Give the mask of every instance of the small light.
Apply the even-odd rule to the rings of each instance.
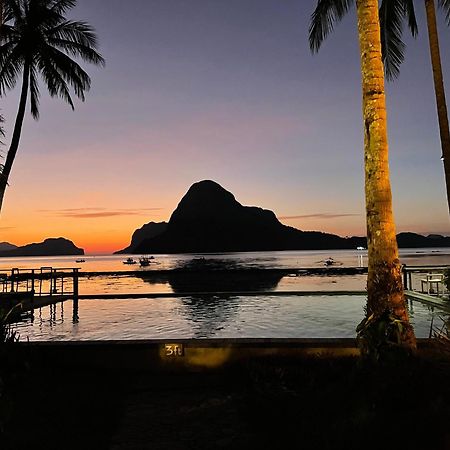
[[[440,158],[442,162],[443,160],[444,162],[444,157],[442,154]]]

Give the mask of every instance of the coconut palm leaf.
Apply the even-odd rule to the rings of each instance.
[[[20,79],[22,87],[18,112],[10,147],[4,164],[0,171],[0,210],[12,165],[18,148],[27,101],[29,95],[31,114],[35,119],[39,119],[40,79],[44,83],[51,97],[60,97],[74,110],[73,94],[84,102],[86,91],[90,90],[91,79],[84,69],[75,59],[80,59],[85,62],[100,65],[104,65],[104,59],[98,51],[98,41],[93,28],[86,22],[66,19],[65,14],[76,5],[76,0],[4,0],[4,23],[1,28],[0,39],[0,96],[15,88]]]
[[[446,18],[447,23],[450,27],[450,0],[438,0],[438,5],[444,10]]]
[[[311,16],[309,31],[309,41],[310,47],[313,52],[316,52],[320,49],[321,45],[326,38],[334,29],[334,24],[343,18],[353,4],[355,0],[319,0],[315,9]]]
[[[400,67],[404,60],[405,45],[402,39],[404,19],[407,19],[409,29],[414,38],[417,35],[418,31],[414,8],[413,0],[382,0],[379,12],[380,21],[382,52],[383,60],[385,67],[385,71],[388,81],[398,77],[400,71]]]

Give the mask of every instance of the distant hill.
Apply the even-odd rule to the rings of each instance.
[[[75,255],[84,255],[84,250],[75,246],[73,242],[64,238],[49,238],[40,243],[34,243],[8,250],[0,251],[0,257],[13,256],[52,256]]]
[[[135,231],[132,236],[130,245],[124,249],[119,251],[115,252],[115,254],[122,254],[133,253],[136,248],[146,239],[150,239],[162,233],[166,230],[167,226],[167,222],[161,222],[157,223],[155,222],[151,222],[144,225],[140,228]]]
[[[440,235],[433,234],[426,236],[410,232],[398,233],[397,238],[398,246],[401,248],[413,248],[446,247],[450,247],[450,237],[447,237]]]
[[[214,181],[205,180],[194,184],[183,197],[167,223],[163,222],[159,223],[150,222],[134,232],[130,246],[116,253],[193,253],[286,250],[353,249],[357,247],[367,247],[366,237],[342,237],[332,234],[315,231],[303,231],[281,224],[272,211],[256,207],[244,206],[237,202],[234,196]],[[399,233],[397,237],[399,247],[406,248],[429,247],[450,247],[450,238],[439,235],[424,236],[414,233]]]
[[[6,251],[16,249],[17,247],[16,245],[6,242],[0,242],[0,252],[2,251]]]

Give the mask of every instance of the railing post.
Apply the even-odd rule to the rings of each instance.
[[[79,282],[78,275],[78,268],[74,268],[73,271],[73,323],[77,323],[79,318],[78,315],[78,303],[79,289],[78,280]]]
[[[35,288],[35,271],[36,270],[32,269],[31,278],[32,276],[31,281],[31,288],[34,296]]]
[[[73,293],[74,299],[78,300],[79,290],[79,277],[78,268],[74,268],[73,271]]]
[[[56,294],[57,292],[57,269],[54,269],[50,272],[52,273],[51,278],[51,287],[52,293]]]
[[[405,263],[404,265],[403,263],[402,267],[403,279],[404,290],[408,290],[408,276]]]

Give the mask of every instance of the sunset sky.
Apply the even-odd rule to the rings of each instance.
[[[72,17],[88,21],[96,28],[106,65],[103,69],[85,66],[92,77],[92,88],[85,103],[77,103],[74,113],[62,100],[50,98],[42,85],[41,118],[38,122],[26,116],[21,143],[0,218],[0,240],[20,245],[62,235],[90,253],[108,253],[127,246],[133,231],[147,222],[166,220],[191,184],[202,179],[213,179],[232,192],[243,205],[254,205],[273,210],[283,223],[305,230],[320,230],[343,235],[364,235],[363,146],[359,60],[355,9],[338,25],[317,56],[310,53],[308,43],[309,17],[317,2],[297,0],[79,0]],[[439,137],[422,1],[417,3],[420,33],[416,40],[407,39],[406,61],[398,81],[387,85],[391,175],[397,231],[450,234]],[[19,100],[17,88],[0,101],[7,134],[5,142],[8,146]],[[450,100],[450,30],[439,15],[444,76]]]

